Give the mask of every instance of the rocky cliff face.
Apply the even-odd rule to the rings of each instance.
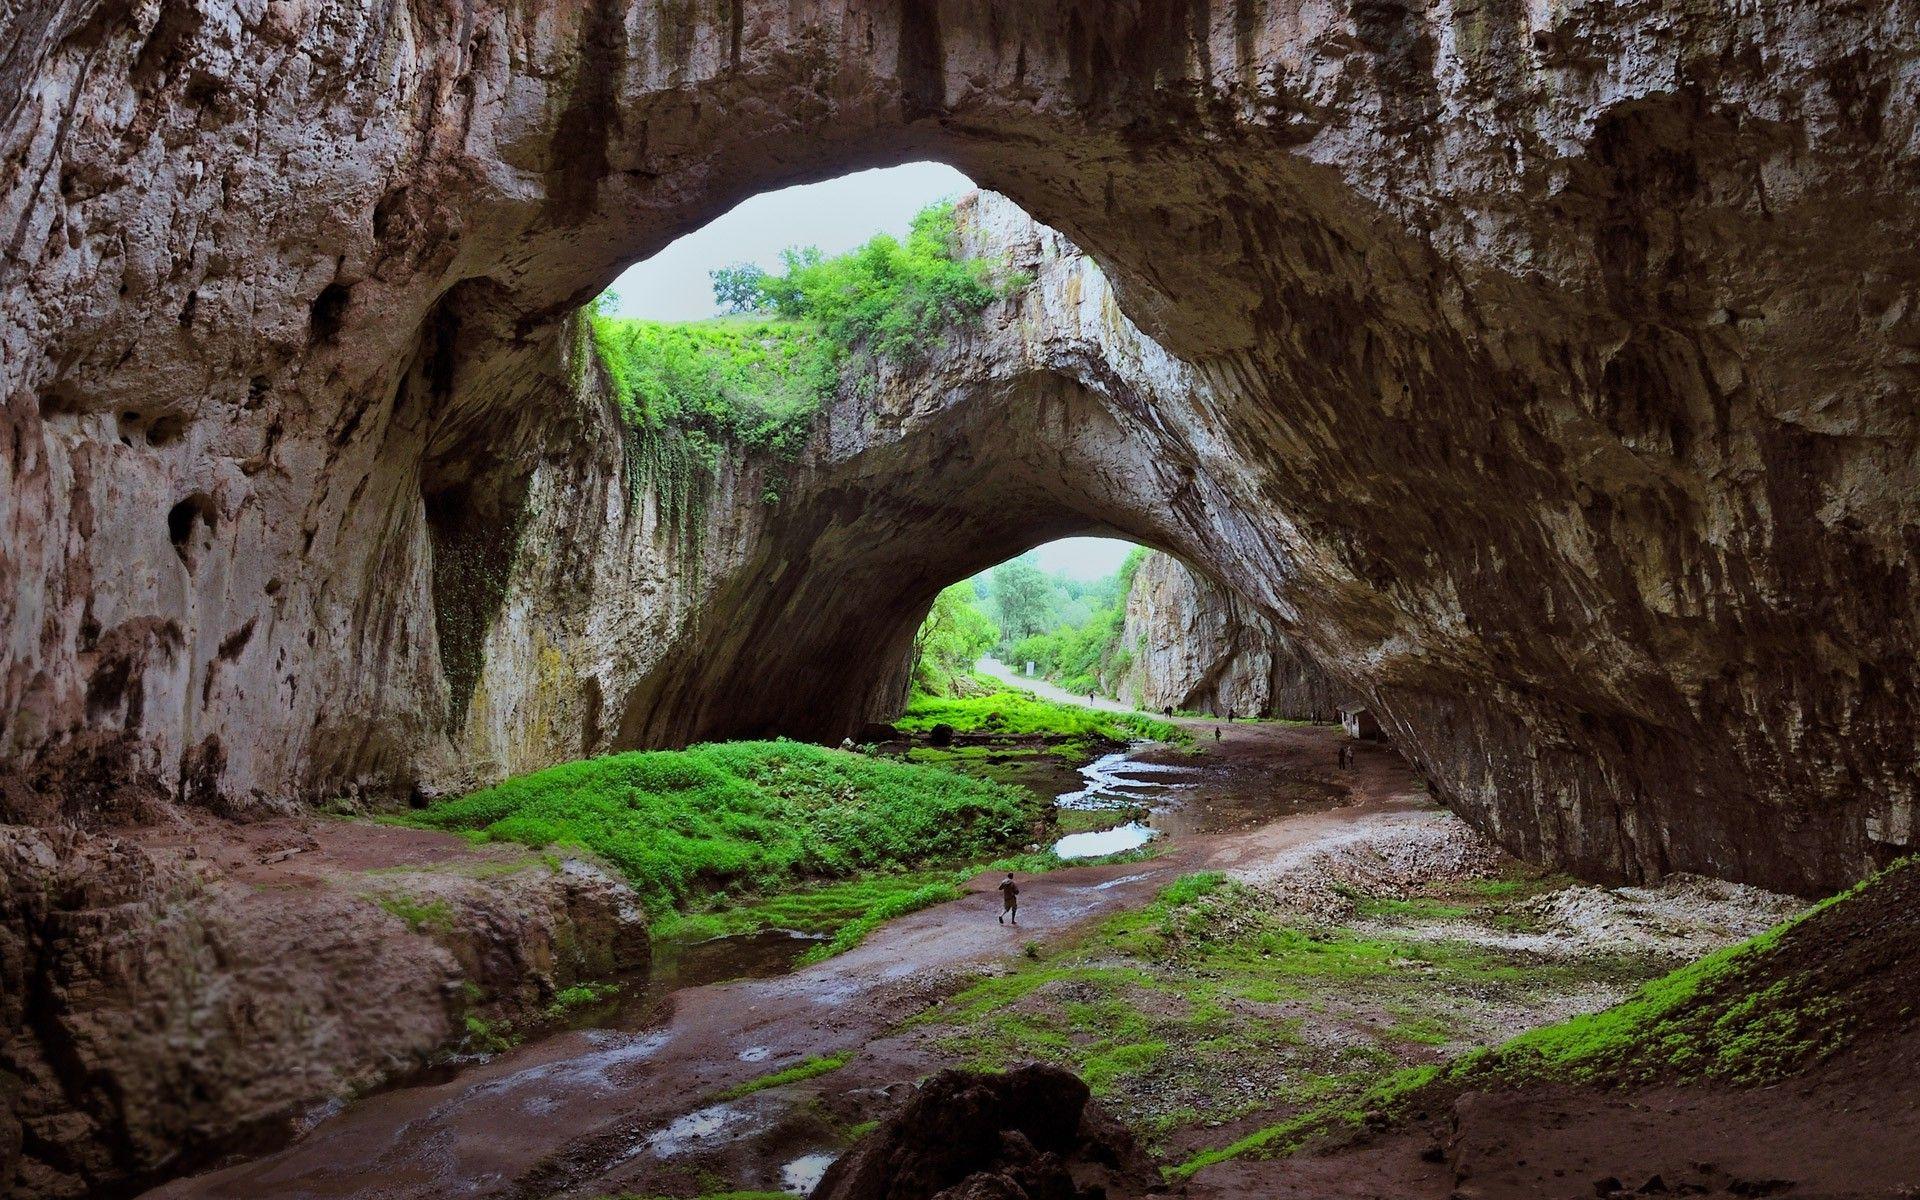
[[[1139,566],[1126,602],[1122,641],[1129,654],[1129,671],[1118,684],[1120,695],[1145,710],[1157,712],[1167,707],[1201,712],[1323,721],[1335,720],[1344,687],[1293,648],[1257,609],[1166,554],[1149,553]]]
[[[819,733],[872,707],[931,588],[1045,536],[1106,528],[1176,553],[1246,599],[1313,660],[1337,665],[1454,805],[1517,852],[1619,877],[1687,869],[1812,890],[1843,882],[1913,841],[1920,410],[1912,403],[1920,330],[1913,4],[1168,4],[1099,12],[1075,3],[577,4],[490,0],[455,10],[243,0],[33,0],[13,7],[0,75],[0,231],[6,239],[0,342],[0,736],[15,817],[106,820],[171,800],[249,815],[355,790],[397,796],[606,746],[785,727]],[[1039,359],[983,373],[963,358],[885,404],[837,409],[821,430],[816,487],[763,514],[748,479],[723,477],[704,516],[649,498],[582,388],[568,314],[628,263],[757,188],[914,155],[951,160],[1085,246],[1123,304],[1059,290],[1063,334],[1021,309]],[[627,549],[698,526],[694,567]],[[893,615],[846,621],[849,595]]]

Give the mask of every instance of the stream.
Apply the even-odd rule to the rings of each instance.
[[[1144,761],[1137,756],[1158,744],[1138,741],[1125,750],[1106,754],[1079,769],[1085,786],[1056,796],[1055,803],[1060,809],[1137,814],[1131,819],[1107,829],[1068,834],[1054,841],[1053,852],[1063,859],[1093,858],[1138,849],[1163,833],[1189,833],[1204,827],[1204,815],[1189,808],[1189,793],[1198,785],[1199,768]]]

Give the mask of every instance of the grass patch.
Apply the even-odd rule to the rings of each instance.
[[[849,1050],[829,1055],[811,1057],[791,1067],[737,1084],[716,1094],[717,1100],[731,1100],[760,1091],[812,1079],[840,1069],[852,1060],[853,1052]]]
[[[612,997],[620,991],[620,984],[612,982],[586,982],[572,985],[559,990],[545,1012],[547,1019],[559,1019],[576,1009],[596,1004]]]
[[[878,902],[859,917],[841,926],[831,939],[806,951],[797,961],[800,966],[812,965],[857,947],[884,922],[930,906],[962,898],[963,892],[952,883],[936,883],[926,885],[909,892],[896,893]]]
[[[904,715],[893,723],[904,731],[925,732],[937,724],[950,725],[956,732],[1012,736],[1042,736],[1052,738],[1104,738],[1116,741],[1143,739],[1182,744],[1192,740],[1185,730],[1163,720],[1140,713],[1117,713],[1043,700],[1029,692],[1004,687],[987,695],[953,698],[918,695],[912,698]]]
[[[413,933],[447,933],[452,927],[452,910],[446,901],[437,899],[424,900],[402,895],[389,893],[375,897],[376,902],[383,910],[405,922]]]
[[[524,843],[537,848],[558,844],[580,844],[618,867],[654,912],[686,908],[693,901],[724,893],[778,892],[806,879],[843,878],[857,873],[894,872],[925,863],[986,858],[1007,843],[1026,839],[1037,799],[1018,789],[918,766],[791,741],[711,743],[681,751],[634,752],[563,764],[389,820],[405,824],[465,832],[480,840]]]

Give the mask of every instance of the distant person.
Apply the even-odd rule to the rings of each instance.
[[[1232,723],[1235,719],[1236,714],[1234,709],[1228,708],[1226,716],[1227,723]]]
[[[1013,873],[1009,872],[998,887],[1003,897],[1003,911],[998,919],[1000,923],[1018,924],[1017,915],[1019,888],[1015,882]]]
[[[1213,735],[1216,742],[1220,741],[1222,736],[1219,728],[1217,725],[1213,730]]]
[[[1164,714],[1167,719],[1171,719],[1174,714],[1174,709],[1172,705],[1168,705],[1164,707]]]
[[[1339,751],[1339,765],[1342,770],[1351,769],[1355,756],[1355,746],[1350,742],[1342,744]]]
[[[1095,701],[1095,693],[1091,691],[1087,694],[1090,705]]]

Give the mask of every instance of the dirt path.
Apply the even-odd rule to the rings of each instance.
[[[1068,869],[1023,879],[1020,927],[999,926],[992,878],[975,879],[968,897],[896,920],[854,951],[786,976],[683,989],[670,997],[666,1018],[651,1029],[571,1031],[527,1045],[467,1070],[449,1083],[390,1092],[353,1105],[277,1155],[165,1186],[150,1195],[166,1197],[348,1197],[543,1196],[593,1181],[593,1192],[618,1192],[622,1165],[681,1136],[697,1136],[716,1127],[785,1119],[755,1103],[716,1104],[717,1094],[816,1056],[860,1049],[983,967],[1019,955],[1029,940],[1047,946],[1071,939],[1088,921],[1142,906],[1173,878],[1202,868],[1257,873],[1279,860],[1397,824],[1442,820],[1401,760],[1384,748],[1368,746],[1341,783],[1351,790],[1340,807],[1292,814],[1222,832],[1175,837],[1162,855],[1147,862]],[[1201,756],[1208,786],[1254,795],[1270,789],[1276,772],[1329,777],[1340,733],[1330,728],[1235,724]]]
[[[1090,697],[1084,693],[1071,693],[1042,678],[1029,678],[1014,667],[991,657],[984,657],[975,665],[978,671],[1014,686],[1032,692],[1043,699],[1104,711],[1132,713],[1139,710],[1103,696]]]

